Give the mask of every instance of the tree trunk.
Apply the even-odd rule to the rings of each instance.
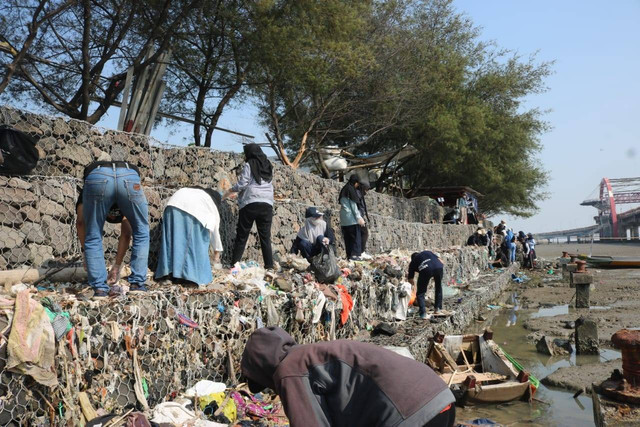
[[[82,59],[83,64],[82,73],[82,103],[80,113],[78,119],[82,120],[86,120],[88,114],[90,99],[91,67],[89,55],[89,48],[91,28],[91,7],[90,0],[83,0],[83,24]]]
[[[201,146],[201,132],[200,134],[201,127],[204,104],[206,94],[206,90],[203,90],[203,86],[199,87],[198,95],[196,100],[194,121],[197,122],[193,124],[194,138],[194,142],[196,146]]]

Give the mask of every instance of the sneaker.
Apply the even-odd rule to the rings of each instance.
[[[140,293],[147,292],[148,290],[144,284],[131,284],[130,287],[129,293]]]
[[[427,320],[428,318],[427,314],[423,314],[419,316],[421,317],[420,318],[423,320]]]
[[[360,257],[363,260],[372,260],[373,258],[373,256],[365,252],[363,252]]]
[[[358,256],[353,256],[349,259],[352,261],[361,261],[363,260],[362,257]]]
[[[109,295],[110,294],[106,291],[102,290],[94,290],[93,299],[103,299],[108,297]]]

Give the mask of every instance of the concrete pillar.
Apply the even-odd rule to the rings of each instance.
[[[571,272],[570,275],[570,286],[576,288],[576,301],[575,308],[590,308],[590,286],[593,281],[593,277],[591,273],[585,272]]]
[[[592,319],[582,316],[575,321],[575,338],[576,354],[599,354],[599,345],[597,327],[596,322]]]
[[[571,274],[573,274],[577,269],[577,264],[575,263],[569,263],[567,264],[566,265],[566,269],[563,269],[563,278],[568,278],[569,280],[570,287],[572,288],[576,287],[571,279]]]

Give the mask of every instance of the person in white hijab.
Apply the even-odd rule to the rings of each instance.
[[[298,232],[296,238],[293,243],[290,253],[295,254],[299,254],[308,260],[322,251],[323,246],[326,247],[334,243],[335,237],[333,231],[324,219],[324,213],[313,207],[308,207],[305,212],[305,220],[302,226]]]

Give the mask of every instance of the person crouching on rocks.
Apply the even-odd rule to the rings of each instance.
[[[310,261],[312,257],[320,253],[323,247],[327,247],[333,243],[335,239],[334,232],[324,219],[324,213],[319,211],[314,207],[308,207],[305,212],[305,221],[298,232],[291,248],[290,253],[298,255],[298,253],[305,258]]]
[[[428,366],[377,345],[351,340],[338,340],[298,345],[291,336],[279,327],[259,328],[249,337],[241,359],[241,369],[252,393],[257,393],[268,387],[279,395],[291,427],[347,426],[354,427],[406,427],[411,426],[446,427],[453,426],[455,418],[455,398],[445,382]]]

